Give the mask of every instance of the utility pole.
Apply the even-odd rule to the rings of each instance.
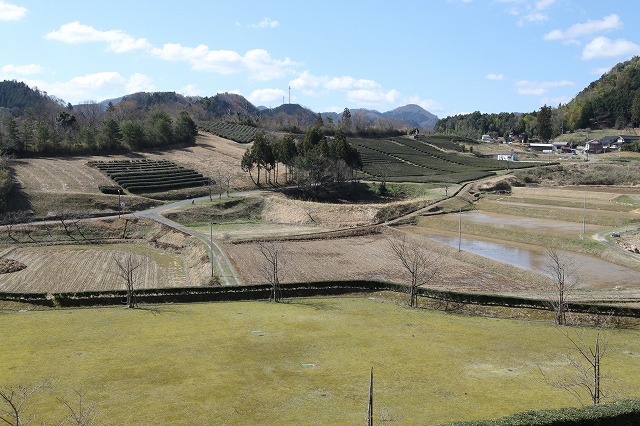
[[[583,238],[586,233],[586,194],[584,194],[583,214],[583,230],[582,237],[583,235]]]
[[[459,237],[458,250],[460,253],[461,249],[461,240],[462,222],[462,208],[460,208],[459,217]]]
[[[209,224],[209,249],[211,252],[210,257],[211,255],[211,277],[213,278],[214,273],[213,272],[213,222],[212,220]]]
[[[121,194],[121,189],[118,189],[118,216],[120,219],[122,211]]]
[[[369,397],[367,415],[367,426],[373,426],[373,369],[371,366],[370,375]]]

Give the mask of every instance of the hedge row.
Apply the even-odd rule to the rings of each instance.
[[[189,287],[135,290],[139,302],[152,303],[164,303],[206,301],[263,300],[269,298],[270,288],[268,284],[255,285],[214,287]],[[68,292],[48,293],[22,293],[0,292],[0,300],[12,300],[48,306],[73,306],[118,305],[127,294],[124,290]],[[283,297],[298,297],[341,294],[359,292],[391,291],[402,293],[407,293],[407,285],[380,281],[356,280],[346,280],[344,281],[327,281],[281,284]],[[455,303],[551,310],[550,302],[545,300],[473,293],[467,293],[418,288],[418,296]],[[640,308],[623,307],[582,303],[571,303],[567,306],[570,312],[632,317],[640,317]]]
[[[603,404],[574,408],[564,408],[556,410],[543,410],[522,412],[506,417],[492,420],[459,422],[447,424],[450,426],[556,426],[635,426],[640,424],[640,399],[619,401],[609,404]]]

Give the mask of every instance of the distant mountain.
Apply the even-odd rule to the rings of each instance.
[[[309,109],[297,104],[283,104],[277,107],[260,110],[261,116],[271,117],[275,117],[279,115],[285,115],[295,117],[300,124],[311,125],[317,120],[317,113],[315,113]]]
[[[383,114],[384,117],[399,120],[411,126],[425,129],[432,130],[438,121],[438,117],[419,106],[414,104],[410,104],[405,106],[394,109]]]
[[[15,116],[20,116],[28,109],[34,109],[36,106],[49,103],[59,105],[59,101],[36,89],[32,89],[23,82],[5,80],[0,83],[0,107],[5,109]]]
[[[240,95],[228,92],[220,93],[210,97],[189,97],[173,92],[139,92],[97,102],[105,111],[110,102],[114,105],[125,101],[140,109],[146,109],[161,106],[175,111],[192,107],[201,108],[200,119],[205,120],[229,116],[240,117],[249,123],[261,119],[272,119],[276,123],[284,123],[285,127],[303,129],[317,121],[317,113],[297,104],[283,104],[275,108],[257,107]],[[381,119],[394,120],[399,127],[405,126],[432,129],[437,121],[437,117],[417,105],[408,105],[384,113],[367,109],[351,109],[352,118],[365,116],[369,124]],[[0,82],[0,108],[6,108],[15,115],[21,115],[27,109],[42,101],[54,102],[58,105],[66,105],[64,101],[50,97],[43,93],[28,87],[25,83],[13,81]],[[336,125],[342,120],[342,113],[326,112],[320,114],[326,120],[330,118]]]
[[[225,92],[223,93],[219,93],[214,96],[201,98],[206,111],[213,113],[217,117],[221,117],[227,115],[236,115],[238,114],[250,116],[258,116],[261,111],[242,96],[234,93]]]
[[[365,109],[350,109],[352,118],[357,114],[361,114],[366,116],[370,122],[374,122],[379,119],[384,118],[401,122],[405,125],[412,127],[417,127],[423,129],[432,130],[439,119],[433,114],[427,111],[418,105],[411,104],[383,113],[375,110]],[[342,113],[328,112],[321,113],[323,119],[331,118],[336,123],[342,120]]]

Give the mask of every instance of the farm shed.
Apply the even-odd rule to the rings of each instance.
[[[566,152],[571,150],[571,144],[568,142],[556,141],[558,142],[553,142],[552,144],[554,147],[554,149],[559,151]]]
[[[517,154],[513,153],[500,153],[502,154],[497,154],[496,157],[497,160],[508,161],[518,161],[518,157]]]
[[[554,145],[551,143],[530,143],[529,146],[529,150],[532,151],[540,152],[555,151]]]

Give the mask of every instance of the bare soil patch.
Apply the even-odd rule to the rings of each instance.
[[[62,158],[37,158],[16,160],[11,164],[15,171],[17,180],[27,194],[42,192],[49,193],[63,193],[74,192],[100,194],[98,185],[109,185],[114,183],[109,178],[98,170],[87,165],[87,161],[99,158],[103,159],[108,157],[66,157]]]
[[[216,180],[220,170],[229,170],[233,176],[230,186],[235,189],[247,189],[255,187],[248,174],[241,170],[240,163],[243,154],[250,145],[237,143],[205,132],[200,132],[196,139],[196,145],[160,151],[156,151],[141,153],[147,158],[154,160],[166,159],[183,166],[191,168],[202,174]]]

